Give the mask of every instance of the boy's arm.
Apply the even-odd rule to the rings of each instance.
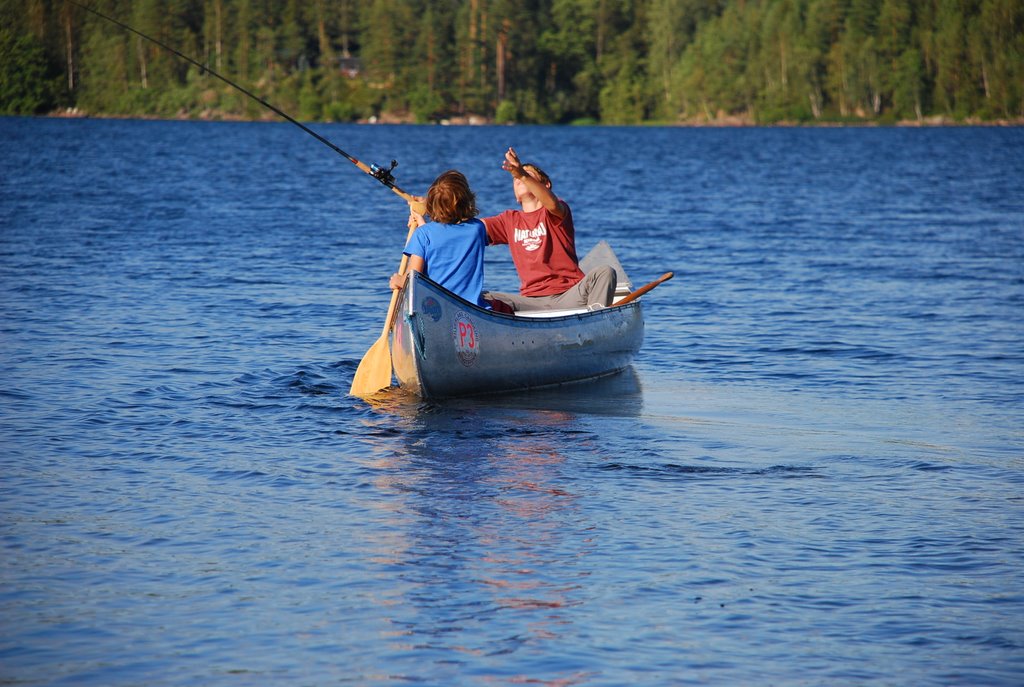
[[[404,252],[409,256],[405,273],[394,273],[389,280],[389,285],[392,290],[397,290],[403,287],[406,280],[408,272],[412,270],[425,274],[426,272],[426,265],[425,260],[422,256],[409,252],[410,246],[413,245],[416,234],[416,229],[426,223],[422,214],[416,211],[411,201],[410,204],[410,214],[408,220],[408,225],[410,229],[409,241]],[[417,247],[413,250],[422,250],[422,246],[416,241]]]
[[[392,290],[397,290],[403,287],[410,271],[416,271],[422,274],[426,274],[426,265],[425,261],[421,256],[415,255],[409,255],[409,259],[405,273],[394,273],[389,280],[389,285]]]
[[[510,147],[506,153],[502,168],[510,173],[516,179],[522,182],[547,211],[559,218],[564,218],[567,213],[563,203],[554,195],[548,186],[528,173],[524,168],[513,148]]]

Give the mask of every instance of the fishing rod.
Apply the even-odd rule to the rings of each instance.
[[[151,37],[120,21],[74,0],[65,0],[70,4],[81,8],[151,42],[196,66],[202,71],[210,74],[253,99],[291,123],[295,125],[354,164],[361,170],[374,178],[411,204],[415,203],[420,210],[423,206],[417,199],[397,186],[392,173],[398,162],[392,159],[389,167],[384,168],[372,163],[368,165],[343,150],[332,142],[295,119],[275,106],[236,83],[230,80],[203,64],[156,39]]]

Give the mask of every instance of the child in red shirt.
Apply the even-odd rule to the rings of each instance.
[[[521,281],[520,294],[488,292],[487,297],[509,303],[516,311],[533,310],[575,309],[596,306],[605,307],[611,304],[617,281],[615,270],[609,266],[602,266],[585,275],[579,268],[575,247],[574,224],[569,206],[551,192],[551,180],[537,165],[521,163],[514,149],[508,148],[502,168],[512,174],[514,195],[522,210],[512,209],[484,219],[490,244],[507,244]]]

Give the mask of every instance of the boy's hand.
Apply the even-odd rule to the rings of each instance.
[[[505,154],[505,159],[502,165],[502,169],[511,173],[514,178],[519,179],[526,175],[526,172],[515,150],[511,147],[509,147]]]
[[[425,198],[421,197],[414,197],[409,203],[410,213],[407,225],[410,229],[424,225],[426,221],[424,217],[426,211],[425,204]]]

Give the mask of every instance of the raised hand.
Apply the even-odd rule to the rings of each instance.
[[[511,147],[509,147],[505,154],[505,158],[502,165],[502,169],[511,173],[514,178],[522,178],[526,173],[516,151]]]

